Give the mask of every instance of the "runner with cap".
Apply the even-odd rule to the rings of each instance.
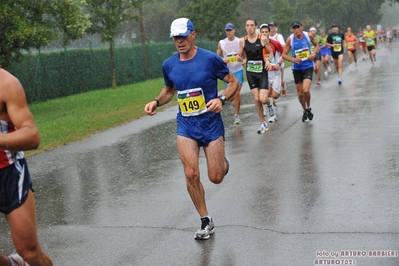
[[[349,69],[353,70],[356,66],[357,68],[357,63],[356,46],[358,42],[358,40],[356,36],[352,31],[350,27],[348,27],[345,36],[344,44],[348,54]],[[353,62],[354,60],[354,64],[353,66]]]
[[[176,119],[177,136],[176,140],[177,150],[184,169],[187,190],[201,219],[201,227],[195,234],[194,238],[200,240],[209,238],[214,232],[214,223],[208,212],[205,199],[205,191],[200,179],[199,158],[200,150],[202,146],[206,158],[208,178],[213,183],[218,184],[222,182],[229,169],[229,163],[225,155],[224,139],[225,131],[222,119],[221,112],[226,101],[234,96],[238,88],[238,82],[236,78],[230,71],[220,56],[207,50],[196,46],[194,42],[196,35],[193,22],[186,18],[178,18],[172,22],[170,29],[170,35],[175,45],[177,52],[163,62],[162,70],[165,84],[157,98],[145,105],[144,110],[150,116],[155,115],[158,107],[170,102],[176,94],[179,107]],[[229,84],[219,97],[217,86],[218,78]]]
[[[317,52],[314,61],[314,71],[317,76],[317,85],[321,85],[321,62],[321,56],[320,52]],[[320,48],[323,44],[323,40],[321,36],[315,33],[317,32],[317,31],[315,27],[311,27],[309,30],[309,33],[313,34],[313,35],[318,43]],[[313,54],[314,52],[315,46],[311,43],[311,50]]]
[[[326,44],[326,40],[327,38],[326,33],[324,29],[321,29],[320,34],[322,38],[322,45],[320,48],[321,61],[324,67],[325,71],[324,73],[325,77],[328,77],[328,75],[331,71],[330,62],[331,51],[330,47]]]
[[[339,31],[339,27],[338,24],[332,24],[332,32],[328,35],[326,44],[331,48],[332,55],[336,70],[337,70],[338,74],[338,84],[340,85],[342,84],[343,64],[344,43],[343,43],[345,38],[343,33]]]
[[[272,51],[267,37],[261,35],[256,33],[257,23],[254,19],[247,19],[245,28],[246,26],[247,35],[240,39],[240,50],[239,55],[242,57],[246,57],[243,62],[246,67],[247,79],[255,103],[256,111],[261,123],[260,127],[257,131],[258,135],[269,131],[269,128],[264,116],[264,110],[263,105],[265,104],[270,105],[270,101],[268,97],[268,70],[270,67],[270,61],[274,57],[270,57],[269,60],[264,61],[263,50],[266,49],[270,53]]]
[[[372,30],[370,25],[367,25],[365,30],[363,32],[363,37],[366,41],[366,45],[370,60],[373,65],[376,60],[376,51],[375,47],[376,43],[375,38],[376,38],[376,34],[374,30]]]
[[[244,80],[243,75],[242,58],[238,55],[239,49],[239,44],[240,38],[235,36],[236,30],[235,26],[231,23],[226,23],[225,28],[226,38],[219,41],[216,53],[223,58],[223,60],[227,65],[229,69],[236,77],[239,83],[238,89],[234,97],[234,124],[240,124],[241,122],[239,115],[241,102],[240,91]],[[225,89],[229,83],[224,82]]]
[[[276,22],[272,22],[268,23],[270,31],[269,39],[272,39],[278,41],[284,49],[285,44],[285,40],[282,34],[278,33],[278,26]],[[286,88],[286,84],[284,80],[284,72],[285,68],[284,61],[283,62],[280,69],[281,73],[281,80],[282,90],[281,95],[284,97],[286,97],[287,92]]]
[[[261,24],[260,28],[260,34],[267,37],[269,40],[272,51],[273,58],[274,59],[270,60],[271,66],[268,71],[269,91],[269,97],[270,103],[265,109],[264,113],[265,117],[269,114],[270,117],[268,121],[270,123],[277,121],[277,108],[274,102],[278,99],[280,95],[282,90],[281,77],[281,69],[283,61],[282,54],[284,49],[278,41],[269,38],[270,29],[268,24]],[[264,49],[264,60],[269,60],[269,53]]]
[[[291,31],[293,32],[287,39],[283,54],[284,60],[292,61],[292,70],[296,87],[298,94],[298,99],[303,109],[302,122],[309,120],[313,120],[314,116],[310,105],[311,101],[310,87],[312,81],[314,65],[313,59],[314,60],[317,52],[319,52],[319,45],[314,36],[303,30],[302,22],[296,20],[291,23]],[[311,52],[310,42],[315,46],[314,53]],[[291,56],[287,55],[291,49]]]

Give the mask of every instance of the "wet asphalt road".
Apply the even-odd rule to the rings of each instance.
[[[216,233],[207,241],[194,241],[193,236],[201,223],[186,190],[183,172],[175,147],[175,107],[160,113],[93,136],[87,140],[30,157],[28,161],[34,182],[40,239],[45,250],[52,258],[55,265],[310,265],[355,263],[362,266],[399,265],[399,100],[399,43],[394,43],[392,49],[378,48],[375,68],[368,60],[358,62],[358,69],[351,71],[345,66],[342,86],[338,86],[336,74],[323,78],[321,86],[311,85],[312,107],[315,117],[313,121],[304,123],[300,121],[302,112],[296,96],[291,71],[286,69],[289,96],[278,100],[278,122],[271,125],[268,133],[260,135],[256,134],[259,123],[247,84],[242,89],[241,125],[233,125],[233,107],[229,103],[223,112],[226,129],[226,152],[232,167],[221,185],[211,184],[207,178],[204,155],[201,151],[200,165],[208,208],[215,222]],[[6,254],[14,252],[5,220],[0,218],[0,252]],[[391,256],[374,257],[373,250],[392,251]]]

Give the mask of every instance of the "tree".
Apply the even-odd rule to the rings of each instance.
[[[365,0],[357,0],[355,6],[351,0],[320,0],[316,1],[310,0],[298,0],[300,4],[296,14],[298,18],[302,18],[299,15],[303,18],[308,18],[306,25],[306,27],[319,24],[329,30],[332,23],[338,23],[342,31],[345,31],[346,27],[351,27],[355,29],[362,27],[364,28],[367,24],[375,24],[379,22],[382,15],[378,11],[385,0],[377,0],[373,1]],[[310,13],[310,17],[303,16]]]
[[[66,47],[69,41],[78,39],[82,37],[86,32],[86,31],[91,25],[90,19],[88,14],[86,14],[82,11],[83,7],[87,6],[87,2],[84,0],[61,0],[57,1],[51,1],[49,7],[50,11],[53,15],[55,22],[54,27],[58,28],[59,33],[60,31],[63,46]]]
[[[217,41],[225,37],[224,28],[225,24],[229,22],[236,24],[238,18],[240,14],[237,10],[237,7],[241,0],[221,0],[217,1],[211,0],[199,0],[195,1],[191,1],[184,7],[179,11],[180,16],[189,18],[193,22],[199,38],[204,37],[214,41]]]
[[[84,1],[70,0],[50,1],[2,0],[0,11],[0,65],[7,69],[11,68],[13,62],[18,62],[22,60],[22,50],[29,51],[32,49],[39,49],[48,44],[57,38],[60,31],[63,35],[62,37],[65,45],[70,39],[77,39],[81,37],[87,27],[88,20],[83,13],[82,8]]]
[[[111,77],[111,84],[113,89],[116,89],[116,74],[115,69],[114,46],[113,42],[115,38],[119,33],[119,28],[124,21],[137,20],[140,18],[135,13],[133,9],[139,6],[144,0],[89,0],[88,9],[91,15],[91,21],[92,25],[88,32],[95,34],[99,34],[103,43],[109,42],[110,48]]]
[[[271,21],[273,21],[277,23],[280,32],[281,31],[284,33],[289,33],[290,31],[291,23],[294,19],[295,15],[295,7],[287,0],[272,0],[270,3],[271,17]]]
[[[7,69],[11,68],[13,62],[17,61],[18,63],[22,58],[22,50],[30,51],[33,48],[39,48],[45,45],[55,38],[55,34],[50,28],[48,23],[42,18],[47,10],[43,2],[35,1],[13,0],[3,0],[0,9],[0,65]]]

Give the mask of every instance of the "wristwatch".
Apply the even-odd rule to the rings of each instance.
[[[224,95],[219,95],[218,97],[221,101],[223,106],[224,105],[225,105],[227,101],[227,99]]]

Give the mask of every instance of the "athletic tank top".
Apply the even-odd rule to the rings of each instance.
[[[256,40],[254,43],[249,42],[248,37],[248,36],[243,37],[245,41],[244,46],[244,50],[246,54],[247,58],[247,65],[246,70],[248,74],[248,72],[255,73],[262,73],[266,71],[264,68],[265,64],[265,62],[263,56],[263,52],[264,48],[262,45],[261,40],[261,36],[259,33]]]
[[[262,60],[263,62],[262,49],[264,48],[261,43],[261,36],[259,33],[256,40],[254,43],[249,42],[248,37],[249,36],[245,36],[244,38],[245,42],[244,46],[244,50],[246,54],[248,60]]]
[[[307,60],[306,58],[312,53],[311,50],[310,44],[311,42],[307,32],[303,31],[302,37],[301,39],[297,39],[294,34],[291,34],[290,37],[291,41],[291,45],[292,57],[296,58],[299,57],[299,58],[303,56],[304,60],[299,63],[300,64],[293,63],[292,65],[292,69],[295,70],[303,70],[314,67],[313,61],[311,60]]]
[[[366,45],[369,46],[373,46],[375,45],[375,41],[374,39],[376,36],[375,32],[372,30],[370,31],[365,31],[364,34],[366,42]]]
[[[1,169],[13,164],[16,160],[24,158],[24,154],[22,151],[18,151],[18,152],[0,149],[0,169]],[[9,133],[13,132],[17,130],[15,126],[9,121],[0,120],[0,132],[3,133]]]
[[[345,40],[347,44],[347,50],[356,50],[356,45],[355,43],[356,39],[354,34],[350,35],[352,36],[346,35]]]
[[[223,57],[227,57],[231,59],[230,60],[227,65],[231,72],[236,72],[240,70],[242,70],[242,63],[238,61],[237,61],[235,56],[238,54],[239,50],[239,43],[240,39],[236,37],[235,38],[235,39],[231,41],[227,38],[224,39],[220,41],[221,49],[222,49]]]

